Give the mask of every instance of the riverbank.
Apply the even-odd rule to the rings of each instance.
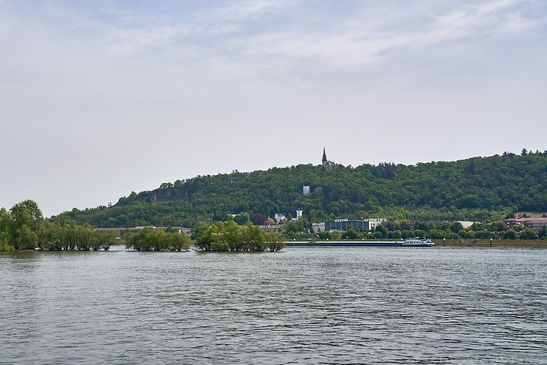
[[[433,248],[448,247],[486,247],[509,248],[536,248],[547,249],[547,240],[492,240],[492,243],[488,240],[466,240],[462,241],[458,240],[436,240]],[[354,240],[343,240],[331,241],[322,240],[318,241],[287,241],[287,247],[401,247],[402,241],[377,240],[373,241],[369,240],[360,241]],[[40,252],[78,252],[82,253],[87,252],[98,252],[100,251],[72,251],[38,250],[23,249],[4,252],[0,251],[0,253],[11,253],[15,252],[19,253]],[[127,251],[124,245],[113,245],[107,252],[114,252]],[[195,248],[192,245],[189,249]],[[101,249],[100,252],[105,252]],[[183,252],[187,252],[185,249]]]
[[[436,245],[441,247],[444,246],[471,247],[514,247],[537,248],[547,248],[547,240],[482,240],[444,240],[435,241]]]
[[[547,248],[547,240],[461,240],[434,240],[435,247],[512,247],[535,248]],[[287,241],[287,247],[405,247],[401,244],[405,241],[397,240],[329,240],[318,240],[314,241]]]

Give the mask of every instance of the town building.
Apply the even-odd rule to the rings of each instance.
[[[533,218],[522,217],[520,218],[515,218],[505,219],[504,221],[507,227],[520,226],[533,229],[538,231],[542,229],[543,227],[547,226],[547,217]]]
[[[278,225],[283,222],[287,220],[287,219],[284,215],[280,213],[276,213],[274,216],[274,219],[277,225]]]
[[[325,223],[312,223],[312,228],[313,232],[317,233],[325,231]]]
[[[364,219],[369,222],[369,230],[372,230],[386,222],[386,219],[382,218],[367,218],[369,219]]]
[[[311,186],[303,186],[303,195],[305,196],[310,195],[311,190],[310,187]]]

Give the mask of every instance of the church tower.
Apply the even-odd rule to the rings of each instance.
[[[322,162],[322,170],[325,171],[329,172],[337,169],[344,166],[340,165],[328,160],[326,154],[326,150],[324,147],[323,151]]]

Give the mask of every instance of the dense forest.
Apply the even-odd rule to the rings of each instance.
[[[479,157],[451,162],[435,162],[407,165],[384,163],[377,165],[339,166],[333,171],[325,171],[320,165],[301,165],[284,168],[273,168],[266,171],[242,172],[197,177],[163,184],[155,190],[132,194],[122,198],[113,206],[82,210],[74,209],[61,215],[79,223],[102,227],[120,227],[153,225],[194,227],[198,222],[213,222],[225,220],[229,214],[248,213],[253,223],[261,224],[276,213],[294,216],[297,209],[302,209],[306,220],[316,222],[334,218],[355,218],[381,216],[391,219],[430,220],[455,220],[460,219],[483,220],[497,219],[515,211],[547,211],[547,152],[532,153],[523,150],[521,154],[506,153],[489,157]],[[310,186],[310,194],[304,196],[302,186]]]

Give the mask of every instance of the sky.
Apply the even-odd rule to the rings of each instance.
[[[0,205],[7,208],[24,199],[35,199],[47,216],[77,207],[81,209],[116,203],[121,196],[158,187],[162,183],[203,175],[314,163],[319,164],[324,146],[330,160],[348,165],[385,162],[410,163],[457,159],[547,148],[547,0],[365,0],[326,1],[283,0],[232,1],[0,0]]]

